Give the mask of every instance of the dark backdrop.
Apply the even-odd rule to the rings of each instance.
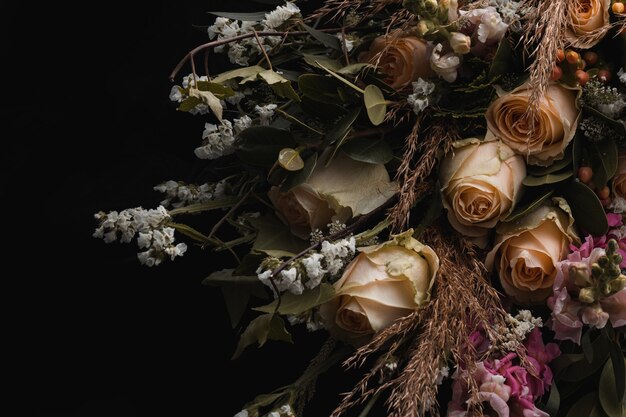
[[[151,187],[167,179],[191,181],[205,162],[196,160],[192,150],[199,142],[204,121],[176,112],[167,98],[171,85],[166,76],[186,51],[207,39],[206,34],[191,27],[210,23],[209,10],[226,9],[252,10],[245,1],[168,1],[140,3],[115,1],[89,5],[53,2],[41,7],[25,2],[5,14],[7,49],[4,104],[11,109],[5,116],[10,130],[3,142],[3,204],[7,269],[4,279],[19,288],[8,292],[11,362],[17,373],[11,384],[18,394],[20,415],[55,416],[129,416],[140,415],[231,416],[256,394],[266,392],[297,377],[323,340],[323,335],[296,334],[296,346],[269,344],[260,351],[250,350],[239,361],[230,362],[238,334],[230,328],[220,291],[202,286],[199,281],[211,271],[225,266],[228,259],[192,249],[182,258],[152,269],[138,265],[136,244],[106,244],[90,237],[95,225],[92,213],[137,206],[156,207],[160,197]],[[328,377],[321,381],[324,397],[308,415],[325,415],[337,400],[334,391],[347,388]]]

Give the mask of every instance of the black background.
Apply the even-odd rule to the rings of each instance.
[[[250,350],[238,361],[230,361],[237,339],[236,331],[231,330],[220,291],[199,284],[210,271],[230,265],[231,259],[192,249],[182,258],[152,269],[138,265],[136,244],[106,244],[91,237],[95,224],[92,213],[138,206],[155,207],[161,197],[151,187],[167,179],[191,181],[204,165],[192,153],[199,142],[204,121],[175,111],[167,96],[171,87],[167,74],[188,50],[208,39],[205,33],[191,26],[210,24],[209,9],[252,10],[245,1],[207,1],[203,2],[173,1],[95,3],[91,5],[52,3],[39,7],[25,2],[5,14],[7,47],[4,105],[11,108],[6,116],[10,133],[3,138],[3,204],[7,269],[5,282],[19,289],[7,291],[10,362],[17,372],[10,385],[17,391],[18,415],[55,416],[137,416],[142,415],[231,416],[253,397],[296,379],[325,337],[297,332],[295,346],[270,344],[258,351]],[[312,407],[310,415],[327,415],[346,386],[329,377],[320,380],[323,400]]]

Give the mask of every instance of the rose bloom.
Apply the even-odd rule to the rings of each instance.
[[[570,14],[572,19],[566,30],[566,39],[575,47],[585,49],[591,48],[601,40],[610,27],[609,8],[611,4],[611,0],[578,0],[572,5],[574,12]]]
[[[407,316],[430,300],[430,292],[439,267],[439,259],[431,247],[422,244],[412,237],[413,230],[411,229],[382,244],[358,249],[361,253],[348,265],[341,278],[334,285],[337,294],[331,301],[321,306],[320,313],[325,325],[334,337],[359,346],[368,341],[374,334],[387,328],[397,319]]]
[[[495,269],[499,275],[500,281],[506,294],[516,303],[524,305],[542,303],[552,292],[552,286],[555,280],[558,262],[565,258],[569,252],[569,245],[574,241],[578,242],[578,238],[573,228],[573,218],[568,214],[569,208],[562,199],[557,198],[553,199],[560,207],[545,204],[527,214],[523,218],[507,223],[502,223],[498,226],[495,245],[486,257],[486,265],[489,270]]]
[[[612,190],[615,196],[622,198],[626,198],[626,149],[622,148],[619,152],[618,159],[618,164],[617,171],[612,181]]]
[[[369,51],[359,54],[359,62],[367,62],[376,65],[382,73],[386,75],[386,81],[393,89],[400,89],[408,85],[419,78],[427,78],[433,75],[430,65],[430,57],[432,49],[427,43],[416,37],[411,36],[401,37],[397,34],[393,34],[386,36],[382,36],[375,39],[370,46]]]
[[[482,142],[477,139],[471,138],[455,143],[455,148],[443,161],[440,168],[439,178],[442,186],[443,205],[447,210],[449,220],[454,229],[467,236],[474,237],[485,237],[500,219],[511,213],[521,194],[522,182],[526,175],[526,167],[522,157],[515,154],[507,145],[498,141]]]
[[[553,160],[563,158],[564,150],[574,137],[578,123],[580,112],[576,105],[575,93],[555,83],[549,86],[544,97],[539,105],[537,117],[533,123],[527,115],[529,95],[528,83],[523,85],[508,93],[503,92],[488,108],[486,115],[489,130],[519,154],[528,157],[529,163],[546,166],[550,164]]]
[[[340,152],[329,166],[325,166],[329,154],[322,155],[313,172],[307,181],[294,187],[286,193],[280,191],[279,187],[273,186],[267,194],[276,210],[278,217],[290,226],[291,232],[302,239],[308,239],[312,230],[323,229],[333,220],[346,221],[351,217],[368,213],[385,203],[396,191],[396,184],[391,181],[388,173],[383,164],[370,164],[353,160]]]

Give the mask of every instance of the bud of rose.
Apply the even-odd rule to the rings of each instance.
[[[382,244],[358,249],[361,253],[347,266],[342,276],[334,285],[336,291],[335,298],[320,307],[320,314],[327,328],[334,337],[359,346],[366,342],[375,334],[390,326],[395,320],[407,316],[429,301],[432,287],[439,268],[439,260],[435,252],[428,246],[422,244],[412,237],[413,230],[411,229]]]
[[[594,303],[597,299],[597,293],[595,289],[591,287],[581,288],[578,297],[579,300],[584,303],[590,304]]]
[[[450,44],[455,53],[460,54],[466,54],[470,52],[471,44],[471,38],[463,33],[457,32],[453,32],[450,39]]]

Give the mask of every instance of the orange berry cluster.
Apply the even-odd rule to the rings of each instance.
[[[615,1],[612,5],[612,9],[613,13],[618,14],[623,14],[626,8],[623,2],[619,1]]]
[[[551,79],[555,81],[562,79],[565,75],[568,79],[563,81],[571,81],[583,86],[588,82],[591,76],[589,70],[598,64],[600,59],[597,53],[592,51],[587,51],[580,55],[577,51],[570,49],[565,50],[559,49],[556,56],[557,64],[553,67]],[[612,76],[610,71],[601,67],[600,69],[594,69],[595,76],[603,83],[608,83]]]
[[[592,180],[593,176],[593,172],[592,168],[587,166],[583,166],[578,169],[578,179],[583,183],[595,190],[596,194],[600,200],[601,204],[605,207],[611,203],[611,192],[610,188],[606,185],[600,188],[596,188]]]

